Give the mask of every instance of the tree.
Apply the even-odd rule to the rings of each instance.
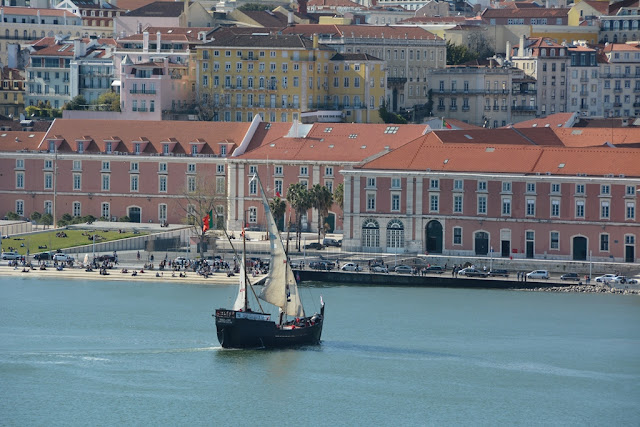
[[[41,221],[43,225],[52,225],[53,223],[53,218],[51,214],[49,213],[47,213],[42,216]]]
[[[285,200],[284,200],[279,197],[274,197],[269,203],[270,208],[277,225],[279,226],[281,221],[280,221],[283,217],[286,211],[286,204]]]
[[[41,213],[35,211],[30,215],[30,219],[37,224],[41,221],[42,217]]]
[[[10,220],[18,220],[20,219],[20,215],[12,211],[11,211],[7,213],[7,218]]]
[[[204,259],[204,244],[207,239],[206,234],[211,229],[215,229],[220,223],[217,220],[218,215],[224,215],[224,207],[226,204],[226,194],[217,193],[216,182],[208,176],[198,176],[194,182],[188,182],[186,187],[182,194],[184,196],[177,203],[179,209],[185,213],[185,223],[191,225],[193,234],[198,238],[201,259]],[[206,229],[205,222],[208,222]]]
[[[287,189],[286,199],[289,203],[296,213],[296,249],[300,250],[302,219],[303,214],[311,207],[311,198],[306,186],[305,186],[300,183],[294,183]]]
[[[320,243],[321,234],[324,230],[324,219],[328,214],[329,210],[333,204],[333,195],[324,185],[316,184],[311,189],[310,193],[312,206],[318,211],[318,243]]]
[[[120,112],[120,95],[110,90],[109,91],[102,93],[93,104],[96,106],[96,110],[103,111],[111,111]]]
[[[86,110],[88,102],[86,100],[83,95],[77,95],[64,105],[63,109],[66,110]]]
[[[447,65],[458,65],[466,63],[474,60],[478,58],[477,53],[470,52],[465,46],[461,45],[456,45],[447,40],[446,44],[447,60]]]
[[[344,208],[344,184],[340,183],[335,189],[333,198],[340,208],[342,211]]]
[[[246,11],[259,11],[272,10],[276,8],[276,6],[268,4],[254,3],[247,3],[237,8],[238,10],[243,12]]]
[[[379,110],[379,115],[384,122],[384,123],[395,124],[406,124],[407,120],[403,117],[395,113],[391,112],[387,110],[386,106],[381,106]]]

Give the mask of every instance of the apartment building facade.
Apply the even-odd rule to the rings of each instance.
[[[25,76],[25,71],[7,67],[3,67],[0,71],[0,114],[6,117],[19,117],[19,114],[24,111]]]
[[[568,51],[570,58],[570,66],[568,74],[568,112],[579,112],[581,116],[588,117],[603,116],[602,93],[602,88],[601,81],[599,77],[599,65],[597,61],[597,50],[583,45],[569,46]]]
[[[629,42],[627,43],[608,44],[603,50],[604,57],[603,62],[599,64],[600,69],[599,76],[602,86],[603,114],[607,117],[640,117],[640,42]]]

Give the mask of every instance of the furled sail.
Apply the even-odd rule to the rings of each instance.
[[[239,311],[245,311],[247,307],[245,307],[245,302],[246,300],[245,295],[247,291],[247,277],[246,273],[244,260],[240,260],[239,285],[238,294],[235,301],[233,306],[233,310]]]
[[[263,300],[281,308],[285,314],[290,316],[305,317],[304,311],[298,291],[297,284],[292,270],[288,262],[285,249],[278,232],[277,227],[261,183],[259,182],[261,191],[263,204],[266,215],[267,229],[269,237],[271,254],[270,261],[270,269],[265,282],[265,285],[259,297]]]

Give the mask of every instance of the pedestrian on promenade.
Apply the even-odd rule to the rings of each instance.
[[[140,260],[140,253],[138,250],[137,255],[137,260]]]

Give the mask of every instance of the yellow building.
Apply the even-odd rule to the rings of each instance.
[[[20,70],[6,67],[3,67],[0,71],[0,115],[18,117],[18,115],[24,111],[24,98],[25,76],[25,72]]]
[[[560,25],[531,25],[530,37],[536,37],[547,38],[555,40],[559,43],[565,42],[570,43],[573,41],[582,40],[593,44],[597,43],[600,29],[598,26],[582,26]]]
[[[197,47],[196,84],[199,111],[208,110],[213,121],[251,121],[256,114],[260,114],[263,120],[271,122],[288,122],[301,119],[304,112],[307,121],[377,121],[378,104],[386,86],[384,64],[378,59],[363,55],[359,60],[350,57],[335,59],[337,55],[333,49],[319,44],[316,36],[311,40],[300,35],[286,35],[252,30],[222,29],[213,33],[214,40]],[[334,79],[338,78],[339,92],[333,87]],[[333,110],[332,114],[317,114],[321,111]],[[374,96],[373,109],[369,104],[370,96]],[[370,87],[369,78],[375,79],[374,87]],[[384,78],[384,87],[380,88],[380,78]],[[369,109],[376,110],[374,115]]]

